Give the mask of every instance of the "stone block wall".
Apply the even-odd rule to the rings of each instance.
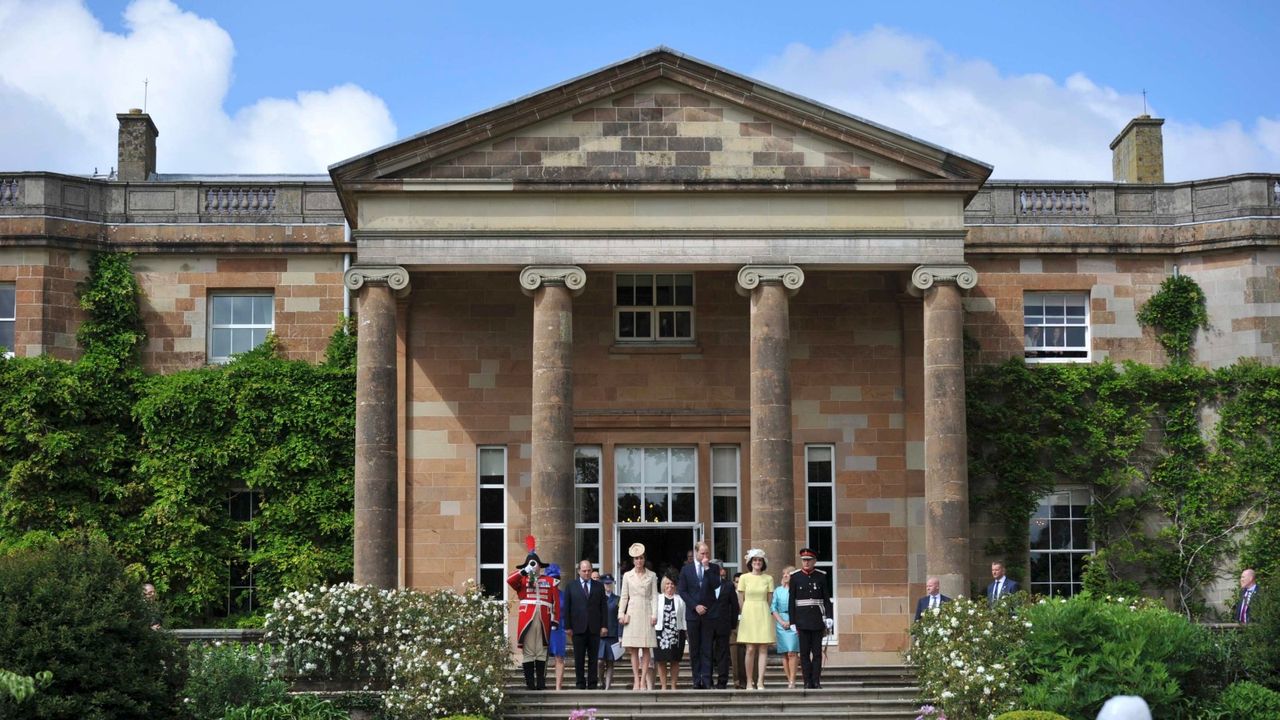
[[[83,317],[76,295],[76,286],[88,276],[89,253],[39,248],[0,248],[0,283],[13,283],[15,287],[15,312],[14,355],[29,357],[44,354],[69,361],[80,355],[74,336]]]
[[[1187,259],[1180,267],[1180,271],[1195,279],[1206,294],[1210,328],[1198,333],[1194,345],[1194,362],[1210,367],[1220,367],[1233,364],[1242,357],[1255,358],[1261,363],[1273,365],[1280,363],[1280,250],[1266,249],[1202,255]]]

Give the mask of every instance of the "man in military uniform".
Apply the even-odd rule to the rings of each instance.
[[[833,610],[827,574],[816,568],[817,554],[810,548],[800,549],[801,569],[793,572],[790,578],[789,616],[798,633],[800,656],[805,689],[821,689],[821,681],[823,638],[833,627]]]
[[[522,663],[526,689],[546,689],[546,673],[549,632],[558,625],[556,619],[560,616],[559,603],[559,594],[549,580],[541,574],[545,566],[535,552],[533,539],[530,535],[526,540],[528,554],[523,565],[508,577],[507,582],[517,593],[519,600],[518,627],[518,645],[522,652]]]

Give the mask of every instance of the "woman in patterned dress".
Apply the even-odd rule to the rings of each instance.
[[[686,628],[685,602],[676,592],[676,585],[672,577],[666,576],[661,580],[662,594],[658,600],[657,621],[655,628],[657,632],[657,645],[654,653],[661,689],[677,690],[678,672],[683,660]],[[668,675],[670,679],[670,687],[668,688]]]
[[[750,689],[763,690],[768,648],[776,642],[775,626],[769,610],[773,587],[772,577],[766,574],[767,560],[762,550],[753,548],[746,555],[748,572],[738,579],[737,589],[741,606],[741,617],[737,637],[739,643],[746,646],[745,660],[747,684]]]
[[[785,673],[788,681],[788,688],[794,688],[799,661],[798,632],[791,626],[788,606],[790,590],[789,585],[790,576],[795,570],[794,566],[788,566],[782,571],[780,587],[775,589],[771,603],[771,611],[776,625],[775,630],[777,638],[776,651],[782,659]]]
[[[651,665],[653,649],[657,644],[655,629],[658,598],[658,584],[655,573],[645,567],[645,546],[641,543],[633,543],[628,550],[635,567],[623,575],[619,603],[619,623],[624,627],[621,640],[624,647],[629,648],[633,675],[633,690],[654,689]]]

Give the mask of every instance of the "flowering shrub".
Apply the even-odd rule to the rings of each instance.
[[[922,693],[936,703],[936,715],[926,715],[921,708],[921,717],[958,720],[989,718],[1016,707],[1021,688],[1016,666],[1009,658],[1013,650],[1021,643],[1028,627],[1019,617],[1025,595],[1010,596],[993,609],[986,602],[958,598],[941,606],[937,613],[926,613],[912,628],[912,645],[906,656],[907,662],[916,665]]]
[[[222,720],[229,708],[268,706],[286,700],[287,684],[275,677],[271,646],[251,644],[195,643],[187,648],[188,674],[183,691],[183,705],[194,720]]]
[[[914,720],[948,720],[945,714],[941,709],[929,704],[925,704],[919,709],[919,714]]]
[[[464,713],[496,715],[504,699],[503,687],[510,650],[503,632],[507,613],[503,602],[486,598],[473,582],[461,593],[446,588],[428,594],[410,590],[386,590],[349,584],[298,591],[277,599],[266,621],[267,640],[279,643],[287,670],[302,679],[350,681],[385,687],[384,708],[392,718],[435,718]]]

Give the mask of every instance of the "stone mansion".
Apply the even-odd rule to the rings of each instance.
[[[982,540],[993,531],[968,501],[963,338],[976,341],[978,362],[1164,361],[1163,349],[1136,321],[1137,308],[1174,272],[1192,276],[1206,291],[1212,330],[1198,343],[1198,362],[1218,367],[1245,357],[1280,363],[1280,173],[1264,173],[1164,183],[1160,118],[1136,117],[1114,139],[1113,182],[989,181],[989,165],[663,47],[331,166],[329,176],[219,176],[156,173],[159,125],[136,109],[119,115],[119,174],[108,179],[0,168],[0,343],[18,356],[74,357],[79,314],[74,292],[95,249],[129,250],[144,293],[145,366],[157,372],[223,362],[275,332],[287,356],[318,361],[341,314],[356,314],[359,326],[355,551],[357,580],[387,586],[459,586],[473,576],[497,594],[532,532],[542,558],[567,564],[585,556],[615,574],[630,542],[644,541],[656,566],[678,566],[697,538],[734,569],[748,547],[764,548],[774,577],[804,544],[816,548],[832,579],[837,613],[832,660],[895,662],[927,574],[940,576],[946,594],[966,593],[987,574]],[[1063,487],[1045,499],[1033,520],[1030,589],[1064,594],[1080,586],[1081,558],[1092,550],[1086,530],[1087,488]]]

